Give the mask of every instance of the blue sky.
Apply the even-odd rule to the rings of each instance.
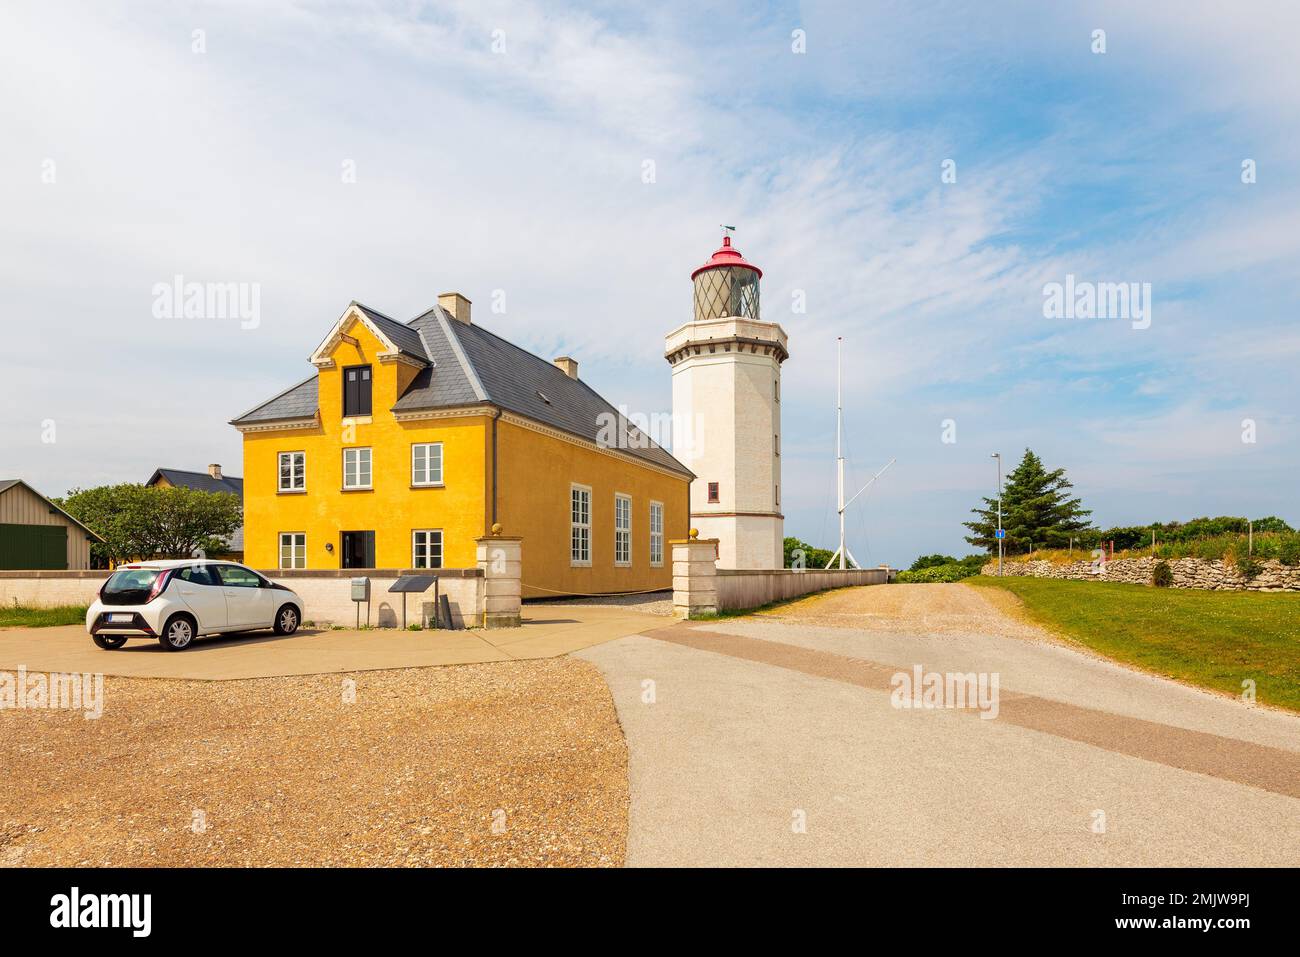
[[[670,408],[662,335],[690,317],[690,271],[717,246],[719,222],[737,224],[736,245],[764,270],[764,317],[787,328],[783,460],[787,533],[828,545],[834,533],[834,344],[846,337],[846,439],[858,483],[893,456],[897,464],[849,515],[850,547],[861,561],[906,564],[920,552],[964,552],[960,522],[993,484],[992,450],[1014,462],[1026,445],[1068,472],[1101,525],[1229,513],[1300,518],[1296,500],[1300,253],[1298,10],[1285,3],[876,3],[739,6],[703,4],[113,3],[11,4],[0,43],[8,147],[0,155],[0,293],[6,327],[0,477],[21,476],[49,494],[108,481],[144,480],[156,466],[241,468],[240,438],[226,420],[310,373],[305,358],[351,298],[406,319],[452,288],[475,300],[476,321],[543,355],[576,355],[584,378],[612,401],[649,414]],[[1043,285],[1065,279],[1152,283],[1152,326],[1139,330],[1123,319],[1044,319]],[[151,287],[178,274],[195,281],[260,283],[261,324],[153,317]],[[1242,160],[1257,162],[1257,183],[1241,183]],[[941,443],[943,419],[956,420],[957,443]],[[1256,442],[1241,442],[1243,419],[1256,422]],[[1091,52],[1095,29],[1106,30],[1106,53]],[[946,159],[956,162],[957,182],[939,180]],[[792,52],[794,30],[805,31],[806,53]],[[796,290],[807,296],[807,313],[791,311]]]

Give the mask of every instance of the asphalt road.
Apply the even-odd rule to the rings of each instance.
[[[983,592],[952,585],[896,585],[840,591],[785,609],[779,615],[664,628],[579,651],[606,675],[628,743],[630,782],[628,865],[1149,865],[1294,866],[1300,864],[1300,716],[1265,709],[1135,672],[1069,647],[1001,612]],[[895,676],[920,666],[923,674],[968,673],[998,680],[997,709],[967,706],[896,707]]]

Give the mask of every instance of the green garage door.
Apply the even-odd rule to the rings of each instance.
[[[67,569],[67,527],[61,526],[0,524],[0,569],[10,570],[53,569]]]

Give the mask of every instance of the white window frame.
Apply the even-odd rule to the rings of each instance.
[[[306,532],[281,532],[278,537],[279,545],[278,553],[279,569],[306,569]],[[289,539],[290,564],[286,565],[284,561],[285,539]]]
[[[278,452],[277,463],[277,492],[306,492],[306,486],[305,451]],[[287,487],[283,485],[283,462],[286,457],[290,458],[290,485]],[[296,458],[301,460],[301,484],[298,488],[294,486],[295,470],[294,466]]]
[[[615,493],[614,500],[614,566],[619,567],[630,567],[632,563],[632,497],[624,493]]]
[[[662,502],[652,500],[649,504],[649,559],[651,567],[662,567],[664,563],[664,507]]]
[[[419,568],[438,569],[443,567],[444,555],[444,537],[442,529],[414,529],[412,533],[412,539],[411,568]],[[437,535],[437,549],[438,565],[430,564],[422,565],[418,564],[418,554],[419,544],[418,540],[421,535],[430,536]],[[432,551],[432,538],[426,538],[424,545],[427,559]]]
[[[347,490],[364,490],[373,488],[373,449],[369,447],[352,447],[343,449],[343,488]],[[349,485],[348,478],[348,463],[349,455],[355,455],[355,469],[357,481]],[[366,453],[366,473],[369,480],[363,484],[359,481],[361,476],[361,470],[360,465],[362,452]]]
[[[443,485],[444,464],[443,459],[443,442],[429,442],[427,443],[411,443],[411,486],[416,487],[435,487]],[[425,450],[424,478],[418,477],[416,463],[416,448]],[[436,478],[432,476],[430,452],[436,448],[437,452],[437,471]]]
[[[570,515],[570,567],[591,567],[591,520],[592,490],[590,486],[571,482],[569,507]],[[580,493],[584,496],[585,515],[574,516],[575,493]],[[581,548],[575,547],[581,542]],[[579,520],[585,517],[585,521]]]

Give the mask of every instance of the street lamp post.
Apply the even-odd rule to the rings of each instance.
[[[1001,578],[1003,574],[1003,548],[1002,525],[1002,489],[1001,456],[999,452],[994,452],[991,457],[995,458],[997,466],[998,504],[997,509],[998,529],[997,541],[998,545],[998,574]]]

